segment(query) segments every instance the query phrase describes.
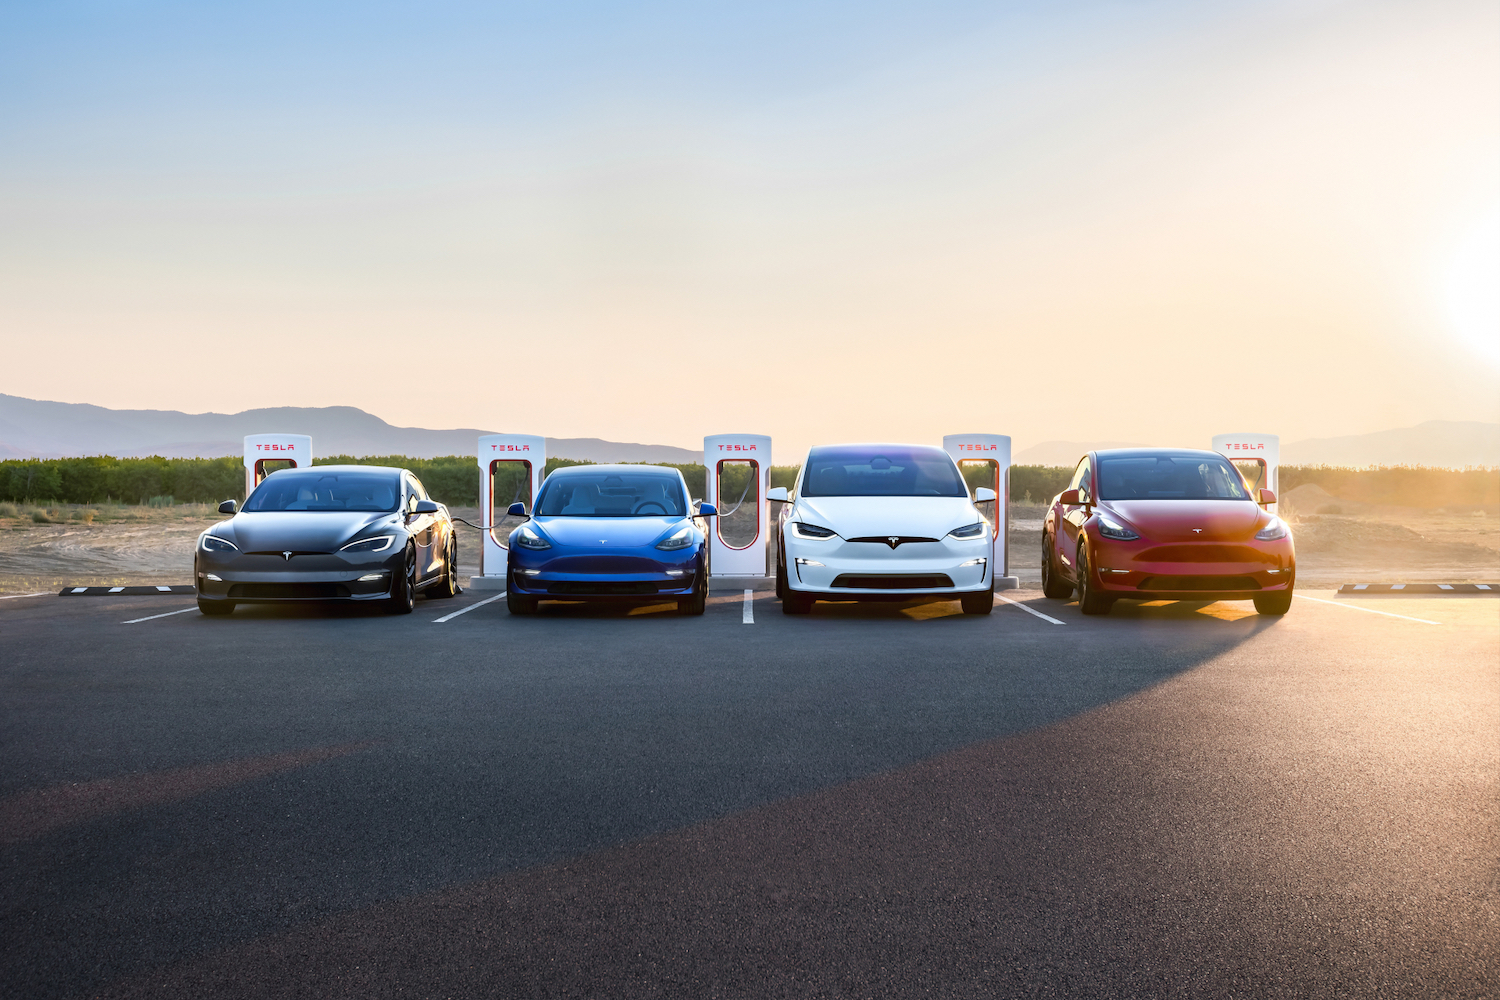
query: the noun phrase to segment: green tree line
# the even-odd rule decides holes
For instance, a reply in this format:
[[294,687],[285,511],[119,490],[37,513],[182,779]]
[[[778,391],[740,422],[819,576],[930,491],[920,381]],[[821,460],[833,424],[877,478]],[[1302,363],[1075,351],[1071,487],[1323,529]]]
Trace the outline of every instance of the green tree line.
[[[243,462],[238,458],[128,458],[92,457],[0,461],[0,501],[41,503],[145,503],[155,497],[171,497],[179,503],[244,499]],[[1306,483],[1315,483],[1331,494],[1352,501],[1413,507],[1480,506],[1500,504],[1500,470],[1395,466],[1358,469],[1326,466],[1282,466],[1279,489],[1284,493]],[[449,456],[427,459],[392,456],[331,456],[315,460],[315,464],[387,465],[411,469],[436,499],[454,506],[477,506],[479,491],[479,470],[473,456]],[[1045,503],[1064,488],[1073,471],[1068,467],[1013,466],[1010,471],[1011,500]],[[707,470],[701,463],[670,465],[682,472],[693,497],[704,497]],[[748,476],[748,466],[729,466],[723,489],[728,499],[737,499]],[[800,466],[771,466],[770,486],[792,487]],[[989,484],[987,468],[966,464],[963,471],[971,487]],[[553,457],[545,464],[548,473],[560,467],[590,463]]]

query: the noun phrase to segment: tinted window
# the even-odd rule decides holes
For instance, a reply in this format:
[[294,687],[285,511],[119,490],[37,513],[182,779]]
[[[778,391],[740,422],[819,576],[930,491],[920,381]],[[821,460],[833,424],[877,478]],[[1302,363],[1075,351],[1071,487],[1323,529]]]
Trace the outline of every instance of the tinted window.
[[650,472],[570,472],[563,474],[553,473],[544,483],[534,512],[539,516],[623,517],[630,516],[685,516],[686,501],[679,478]]
[[1250,499],[1239,474],[1222,458],[1162,454],[1121,457],[1100,457],[1099,476],[1099,498],[1106,500],[1154,499]]
[[356,511],[377,512],[397,510],[401,492],[399,479],[395,474],[362,472],[330,474],[282,472],[267,477],[246,500],[243,510],[250,512],[277,511]]
[[813,449],[809,456],[808,465],[802,484],[801,496],[944,496],[967,497],[968,492],[952,459],[942,450],[934,448],[880,448],[831,447]]

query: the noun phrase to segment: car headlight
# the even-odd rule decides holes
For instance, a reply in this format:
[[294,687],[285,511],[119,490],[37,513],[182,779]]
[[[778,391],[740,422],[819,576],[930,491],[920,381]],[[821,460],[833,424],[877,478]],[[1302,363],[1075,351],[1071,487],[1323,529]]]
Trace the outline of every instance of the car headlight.
[[1258,540],[1275,540],[1284,538],[1289,535],[1289,529],[1285,522],[1278,517],[1273,516],[1269,522],[1254,536]]
[[200,540],[201,547],[206,551],[224,551],[235,552],[239,551],[236,545],[220,537],[205,533]]
[[542,550],[552,548],[551,544],[529,525],[523,525],[517,531],[515,537],[517,545],[523,548],[534,550]]
[[683,526],[657,544],[656,548],[662,550],[676,550],[690,546],[694,541],[694,531],[689,527]]
[[353,552],[378,552],[386,550],[394,543],[395,535],[383,535],[356,540],[343,546],[340,551]]
[[954,529],[948,533],[951,537],[963,539],[978,538],[983,536],[985,530],[986,522],[981,521]]
[[793,533],[799,537],[813,539],[824,539],[836,536],[836,532],[827,528],[802,522],[792,522]]
[[1098,517],[1099,533],[1105,537],[1120,540],[1136,540],[1140,537],[1138,533],[1106,516],[1101,514]]

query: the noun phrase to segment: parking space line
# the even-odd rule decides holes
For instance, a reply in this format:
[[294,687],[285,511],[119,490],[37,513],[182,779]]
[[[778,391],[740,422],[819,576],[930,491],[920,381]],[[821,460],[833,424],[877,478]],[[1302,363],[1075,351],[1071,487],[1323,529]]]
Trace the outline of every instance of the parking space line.
[[1298,593],[1296,597],[1350,610],[1354,610],[1382,615],[1432,625],[1442,625],[1443,623],[1393,613],[1351,604],[1345,604],[1340,602],[1312,597]]
[[1043,613],[1036,611],[1025,604],[1008,598],[996,593],[995,597],[1028,613],[1055,625],[1066,625],[1066,623]]
[[475,609],[483,606],[508,596],[504,591],[497,595],[467,606],[433,621],[433,623],[443,623]]
[[747,624],[754,624],[753,605],[754,593],[753,589],[744,589],[742,617],[742,623]]
[[132,624],[171,616],[198,610],[196,606],[175,611],[131,620],[123,622],[123,624]]
[[12,595],[0,596],[0,600],[13,599],[41,596],[49,596],[52,592],[48,592],[34,593],[30,594]]

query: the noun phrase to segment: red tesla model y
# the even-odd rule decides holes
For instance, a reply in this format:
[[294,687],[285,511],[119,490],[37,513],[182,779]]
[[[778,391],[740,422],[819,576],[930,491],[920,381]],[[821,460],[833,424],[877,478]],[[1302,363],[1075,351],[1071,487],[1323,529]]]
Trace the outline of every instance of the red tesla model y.
[[1241,474],[1223,457],[1214,452],[1180,449],[1118,449],[1092,452],[1082,458],[1067,488],[1054,499],[1043,526],[1042,587],[1047,598],[1066,599],[1077,589],[1081,611],[1086,614],[1106,615],[1116,600],[1252,600],[1260,614],[1281,615],[1290,610],[1295,576],[1295,553],[1288,525],[1265,508],[1277,501],[1273,492],[1262,488],[1253,497]]

